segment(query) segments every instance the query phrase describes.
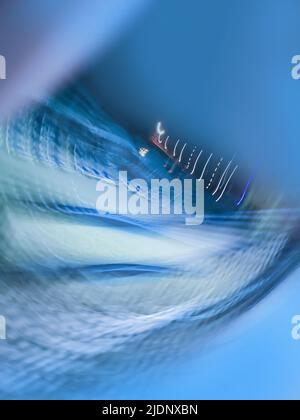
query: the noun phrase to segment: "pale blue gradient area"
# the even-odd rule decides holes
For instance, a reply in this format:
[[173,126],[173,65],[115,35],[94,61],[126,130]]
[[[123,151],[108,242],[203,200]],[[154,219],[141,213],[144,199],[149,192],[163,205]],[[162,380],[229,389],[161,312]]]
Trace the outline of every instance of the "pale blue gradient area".
[[300,351],[300,343],[293,340],[291,336],[291,320],[294,315],[299,313],[299,297],[300,293],[299,280],[300,273],[298,269],[288,280],[266,299],[239,319],[228,326],[208,351],[200,358],[195,347],[193,354],[188,361],[179,364],[171,380],[162,380],[161,388],[154,393],[152,397],[169,398],[222,399],[300,399],[300,385],[299,381],[300,369],[299,357]]
[[172,367],[161,366],[152,372],[152,378],[140,376],[135,377],[135,372],[127,372],[133,376],[132,380],[137,384],[135,388],[127,389],[121,388],[112,393],[108,393],[103,398],[174,399],[300,399],[299,383],[300,367],[299,359],[300,349],[300,341],[294,341],[291,336],[291,318],[299,312],[299,298],[300,290],[299,281],[300,271],[296,270],[281,286],[262,302],[254,308],[216,333],[209,338],[209,343],[199,343],[195,334],[193,348],[186,357],[174,360]]

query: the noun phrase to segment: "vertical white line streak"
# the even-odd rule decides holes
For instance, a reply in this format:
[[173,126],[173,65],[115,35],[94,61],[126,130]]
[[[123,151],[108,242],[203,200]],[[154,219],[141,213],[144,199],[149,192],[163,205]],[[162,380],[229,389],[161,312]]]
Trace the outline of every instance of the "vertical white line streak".
[[231,179],[238,168],[238,166],[236,166],[230,176],[224,187],[224,188],[221,194],[217,200],[215,201],[217,202],[221,199]]
[[196,166],[201,155],[203,151],[201,149],[200,153],[199,153],[197,158],[194,164],[193,170],[191,171],[190,175],[194,175],[193,174],[196,168]]
[[179,163],[181,163],[181,159],[182,159],[183,152],[187,144],[188,143],[185,143],[181,151],[179,158]]
[[225,169],[222,175],[216,188],[212,195],[215,195],[219,188],[223,179],[229,168],[232,162],[232,160],[231,160]]
[[173,153],[173,157],[175,157],[177,146],[179,144],[180,140],[177,140],[176,144],[175,145]]
[[208,159],[204,167],[201,175],[199,179],[198,180],[198,181],[202,180],[204,174],[208,164],[211,159],[213,155],[214,154],[211,154]]
[[169,136],[167,136],[166,141],[165,139],[164,149],[167,150],[167,143],[169,139]]

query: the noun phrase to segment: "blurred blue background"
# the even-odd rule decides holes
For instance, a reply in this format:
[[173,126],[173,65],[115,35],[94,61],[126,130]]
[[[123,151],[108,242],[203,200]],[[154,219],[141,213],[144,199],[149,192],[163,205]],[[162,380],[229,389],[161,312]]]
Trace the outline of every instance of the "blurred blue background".
[[[30,0],[26,2],[3,2],[0,20],[0,52],[8,58],[8,80],[0,84],[1,118],[13,115],[22,107],[60,91],[69,83],[78,80],[88,88],[91,96],[123,127],[134,135],[149,138],[157,121],[162,121],[170,134],[202,146],[229,159],[235,154],[245,172],[256,173],[257,183],[255,202],[260,206],[298,207],[300,188],[299,178],[300,134],[299,112],[300,83],[291,78],[291,58],[300,52],[300,3],[296,0],[164,0],[128,0],[73,2],[42,2]],[[99,375],[99,387],[94,383],[82,390],[59,387],[59,392],[52,382],[48,396],[52,397],[111,398],[177,398],[196,399],[299,398],[300,343],[291,339],[291,318],[300,311],[299,269],[286,275],[283,282],[261,301],[229,322],[200,334],[197,327],[193,327],[180,353],[173,356],[170,347],[168,359],[156,364],[150,370],[131,364],[105,388]],[[133,348],[141,356],[147,343]],[[298,247],[299,231],[295,232],[294,248]],[[151,357],[155,358],[161,352],[158,345]],[[1,362],[7,370],[6,355],[2,354]],[[78,370],[77,381],[88,372]],[[34,387],[28,397],[38,395]],[[16,395],[22,395],[22,389],[16,388]],[[10,398],[14,390],[13,385],[8,393]],[[157,342],[169,341],[167,336]]]
[[122,121],[140,132],[149,133],[155,120],[162,120],[173,135],[201,144],[205,143],[213,149],[217,147],[228,157],[235,153],[242,159],[244,167],[251,169],[255,164],[261,170],[264,184],[267,188],[288,192],[289,196],[298,202],[299,190],[298,174],[300,129],[299,122],[299,110],[300,90],[299,85],[291,76],[291,59],[299,50],[299,31],[298,20],[300,12],[300,3],[296,0],[229,1],[167,0],[162,2],[154,2],[151,8],[118,42],[95,67],[94,84],[108,109]]

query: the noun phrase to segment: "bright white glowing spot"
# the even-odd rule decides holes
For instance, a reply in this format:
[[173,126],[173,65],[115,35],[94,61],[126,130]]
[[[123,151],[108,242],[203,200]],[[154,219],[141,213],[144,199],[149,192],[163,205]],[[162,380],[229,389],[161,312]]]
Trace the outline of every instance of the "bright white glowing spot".
[[139,155],[142,157],[144,157],[148,154],[149,150],[147,148],[141,147],[139,150]]
[[158,121],[156,130],[158,135],[158,139],[159,143],[163,142],[161,141],[161,137],[165,134],[165,130],[162,128],[162,124],[163,123],[159,122]]

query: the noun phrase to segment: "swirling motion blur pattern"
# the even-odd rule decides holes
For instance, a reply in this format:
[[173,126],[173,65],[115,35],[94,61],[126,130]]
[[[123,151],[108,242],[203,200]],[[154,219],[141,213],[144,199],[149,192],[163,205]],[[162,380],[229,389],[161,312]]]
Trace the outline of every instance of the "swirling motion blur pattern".
[[218,215],[208,212],[205,223],[197,227],[189,227],[173,216],[169,216],[168,223],[160,218],[100,215],[95,211],[97,181],[104,178],[115,181],[119,170],[127,170],[130,177],[168,177],[158,152],[152,151],[151,157],[140,157],[138,150],[144,142],[129,135],[78,89],[71,89],[1,125],[0,187],[1,191],[1,245],[0,310],[7,320],[7,340],[0,345],[1,369],[0,396],[5,397],[87,397],[112,395],[117,383],[128,384],[135,380],[129,372],[148,374],[160,363],[171,363],[179,353],[185,354],[195,338],[201,336],[205,326],[224,321],[253,304],[272,288],[299,260],[292,245],[294,227],[299,213],[291,210],[251,210],[245,206],[235,213],[226,212]]

